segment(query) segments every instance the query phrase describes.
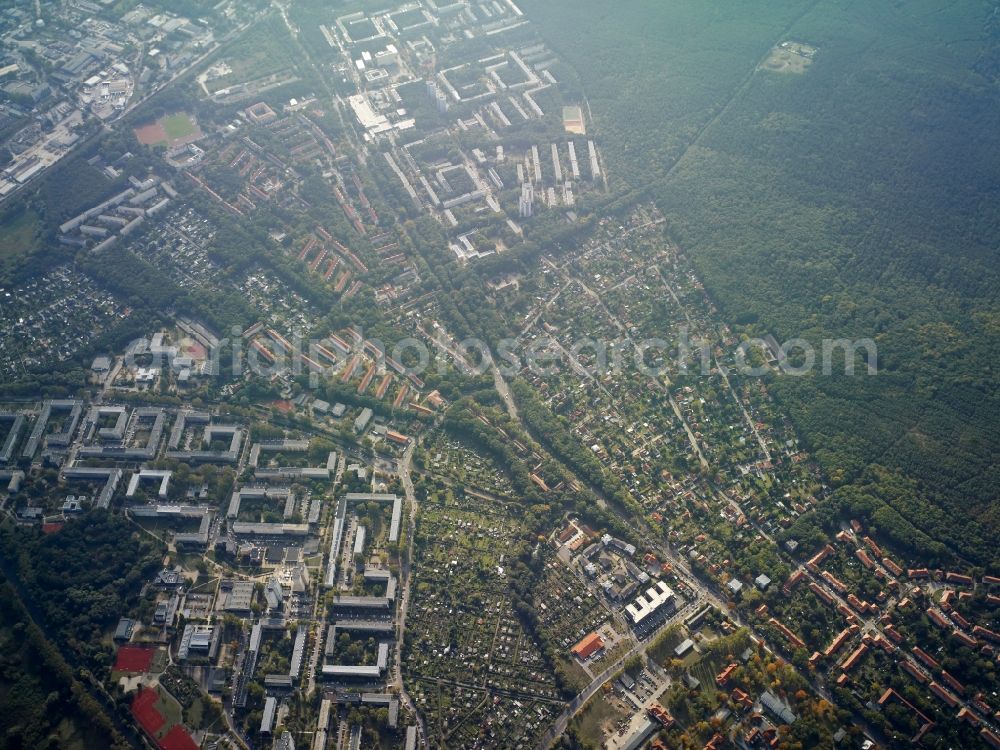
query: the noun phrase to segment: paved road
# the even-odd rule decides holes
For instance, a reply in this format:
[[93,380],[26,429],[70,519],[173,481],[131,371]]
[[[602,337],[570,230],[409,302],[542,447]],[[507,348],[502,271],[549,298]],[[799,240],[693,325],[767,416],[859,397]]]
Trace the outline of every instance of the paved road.
[[407,535],[407,547],[406,554],[402,556],[401,571],[401,592],[397,615],[397,627],[395,657],[392,686],[398,687],[401,704],[417,717],[418,737],[421,747],[427,747],[426,732],[423,720],[405,686],[402,677],[402,662],[401,658],[404,640],[407,614],[412,593],[411,588],[412,581],[411,568],[414,546],[415,528],[418,509],[410,468],[415,445],[415,441],[411,441],[397,465],[397,472],[402,484],[409,509]]
[[646,647],[642,644],[636,644],[626,655],[602,672],[582,691],[573,699],[539,741],[536,746],[536,750],[547,750],[558,737],[562,736],[572,718],[590,699],[598,690],[616,674],[623,669],[627,661],[643,652]]

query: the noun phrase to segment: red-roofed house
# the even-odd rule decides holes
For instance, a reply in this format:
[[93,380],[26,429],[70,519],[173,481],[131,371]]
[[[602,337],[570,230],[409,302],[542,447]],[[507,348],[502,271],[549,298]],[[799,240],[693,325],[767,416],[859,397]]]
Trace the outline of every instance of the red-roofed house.
[[972,586],[974,585],[974,581],[971,576],[948,571],[945,575],[945,579],[947,582],[961,585]]
[[929,668],[936,670],[940,670],[940,664],[928,654],[919,647],[913,647],[912,653]]
[[868,570],[874,569],[876,564],[864,549],[856,549],[855,555]]
[[965,690],[964,686],[954,677],[946,671],[941,671],[941,679],[959,694],[964,694]]
[[960,630],[954,629],[951,634],[964,645],[970,648],[974,648],[978,646],[978,641]]
[[927,684],[928,678],[923,673],[908,660],[905,659],[899,662],[900,668],[907,672],[909,675],[922,684]]
[[723,687],[728,681],[733,671],[738,667],[738,663],[731,663],[716,676],[716,684]]
[[828,544],[822,549],[807,562],[807,567],[814,569],[825,560],[828,556],[834,552],[834,548]]
[[882,557],[882,563],[893,575],[898,576],[902,575],[903,569],[891,559],[887,557]]
[[823,571],[822,576],[832,587],[840,593],[847,591],[847,586],[829,571]]
[[960,720],[965,721],[974,727],[980,725],[980,720],[967,708],[963,706],[956,717]]
[[982,637],[995,642],[1000,642],[1000,635],[993,631],[978,625],[977,625],[972,628],[973,635]]
[[943,702],[952,707],[956,706],[960,703],[957,698],[942,687],[937,683],[932,681],[929,688],[933,694]]
[[734,703],[744,708],[749,708],[753,706],[753,699],[745,692],[738,688],[734,688],[731,694],[731,697]]
[[788,578],[783,587],[783,592],[787,594],[806,576],[802,569],[796,569]]
[[884,629],[885,634],[893,641],[897,644],[901,643],[903,639],[903,635],[897,630],[893,624],[888,624]]
[[984,728],[979,732],[984,741],[994,748],[1000,750],[1000,736],[999,736],[987,728]]
[[927,608],[926,613],[931,621],[938,627],[942,629],[949,628],[950,624],[946,618],[938,611],[932,608]]
[[827,592],[824,589],[814,582],[810,582],[809,587],[811,591],[827,604],[832,606],[835,602],[835,599]]
[[833,655],[835,653],[844,645],[851,634],[851,628],[846,628],[839,633],[827,647],[824,652],[824,655],[828,657]]
[[863,537],[864,544],[876,555],[881,557],[883,553],[879,546],[868,536]]
[[604,641],[595,631],[586,636],[570,650],[570,651],[582,661],[584,661],[597,652],[604,648]]
[[841,666],[845,673],[851,671],[858,663],[868,650],[868,646],[862,643],[843,663]]

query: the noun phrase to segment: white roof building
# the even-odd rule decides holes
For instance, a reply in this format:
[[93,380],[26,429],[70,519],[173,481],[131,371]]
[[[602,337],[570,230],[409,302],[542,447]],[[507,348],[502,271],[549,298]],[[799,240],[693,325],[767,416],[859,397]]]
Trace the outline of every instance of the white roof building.
[[665,582],[661,581],[654,586],[649,588],[645,593],[638,596],[632,604],[627,605],[625,609],[631,617],[634,625],[638,625],[655,612],[662,606],[674,598],[674,592]]

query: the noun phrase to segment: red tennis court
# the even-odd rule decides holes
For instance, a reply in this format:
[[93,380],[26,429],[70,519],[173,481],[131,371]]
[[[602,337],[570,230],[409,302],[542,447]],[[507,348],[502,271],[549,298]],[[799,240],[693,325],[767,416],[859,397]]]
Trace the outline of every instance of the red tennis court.
[[155,653],[155,649],[135,646],[122,646],[118,649],[114,670],[118,671],[136,673],[143,673],[148,671]]
[[178,724],[173,727],[159,742],[160,747],[164,750],[198,750],[198,746],[187,731],[182,725]]
[[154,706],[159,697],[155,690],[142,688],[132,702],[131,711],[144,730],[151,736],[155,737],[155,733],[164,725],[165,719]]

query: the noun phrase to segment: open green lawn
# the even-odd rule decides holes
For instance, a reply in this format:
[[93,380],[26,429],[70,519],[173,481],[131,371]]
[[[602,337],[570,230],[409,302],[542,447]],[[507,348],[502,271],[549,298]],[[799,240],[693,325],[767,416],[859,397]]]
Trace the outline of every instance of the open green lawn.
[[29,252],[33,249],[36,240],[37,218],[36,214],[28,210],[23,210],[16,214],[0,219],[0,263],[5,263],[17,258]]
[[165,728],[168,728],[174,725],[182,722],[182,708],[178,701],[168,692],[163,687],[159,687],[158,691],[160,698],[155,707],[163,716],[166,720]]
[[575,660],[564,655],[560,655],[557,659],[557,665],[562,671],[564,678],[571,687],[573,689],[578,691],[583,689],[590,683],[590,678],[585,671]]
[[730,662],[738,659],[739,655],[750,643],[749,636],[744,629],[731,636],[721,638],[711,644],[702,643],[703,654],[693,656],[693,663],[690,662],[692,655],[685,658],[685,666],[690,668],[691,673],[702,682],[703,689],[710,690],[715,689],[715,677]]
[[648,656],[659,664],[663,664],[674,658],[674,649],[687,637],[686,632],[680,625],[673,625],[657,637],[647,650]]
[[194,728],[201,728],[204,720],[204,706],[201,698],[195,698],[187,712],[186,718],[187,724]]
[[161,123],[168,138],[173,140],[189,136],[196,132],[197,127],[190,117],[184,113],[178,113],[164,118]]
[[621,712],[607,702],[602,693],[598,692],[592,699],[574,722],[577,728],[581,740],[595,747],[601,746],[604,734],[601,728],[606,721],[615,721],[623,716]]
[[167,654],[165,649],[158,649],[153,658],[150,668],[150,672],[155,674],[163,672],[167,665],[168,659]]

